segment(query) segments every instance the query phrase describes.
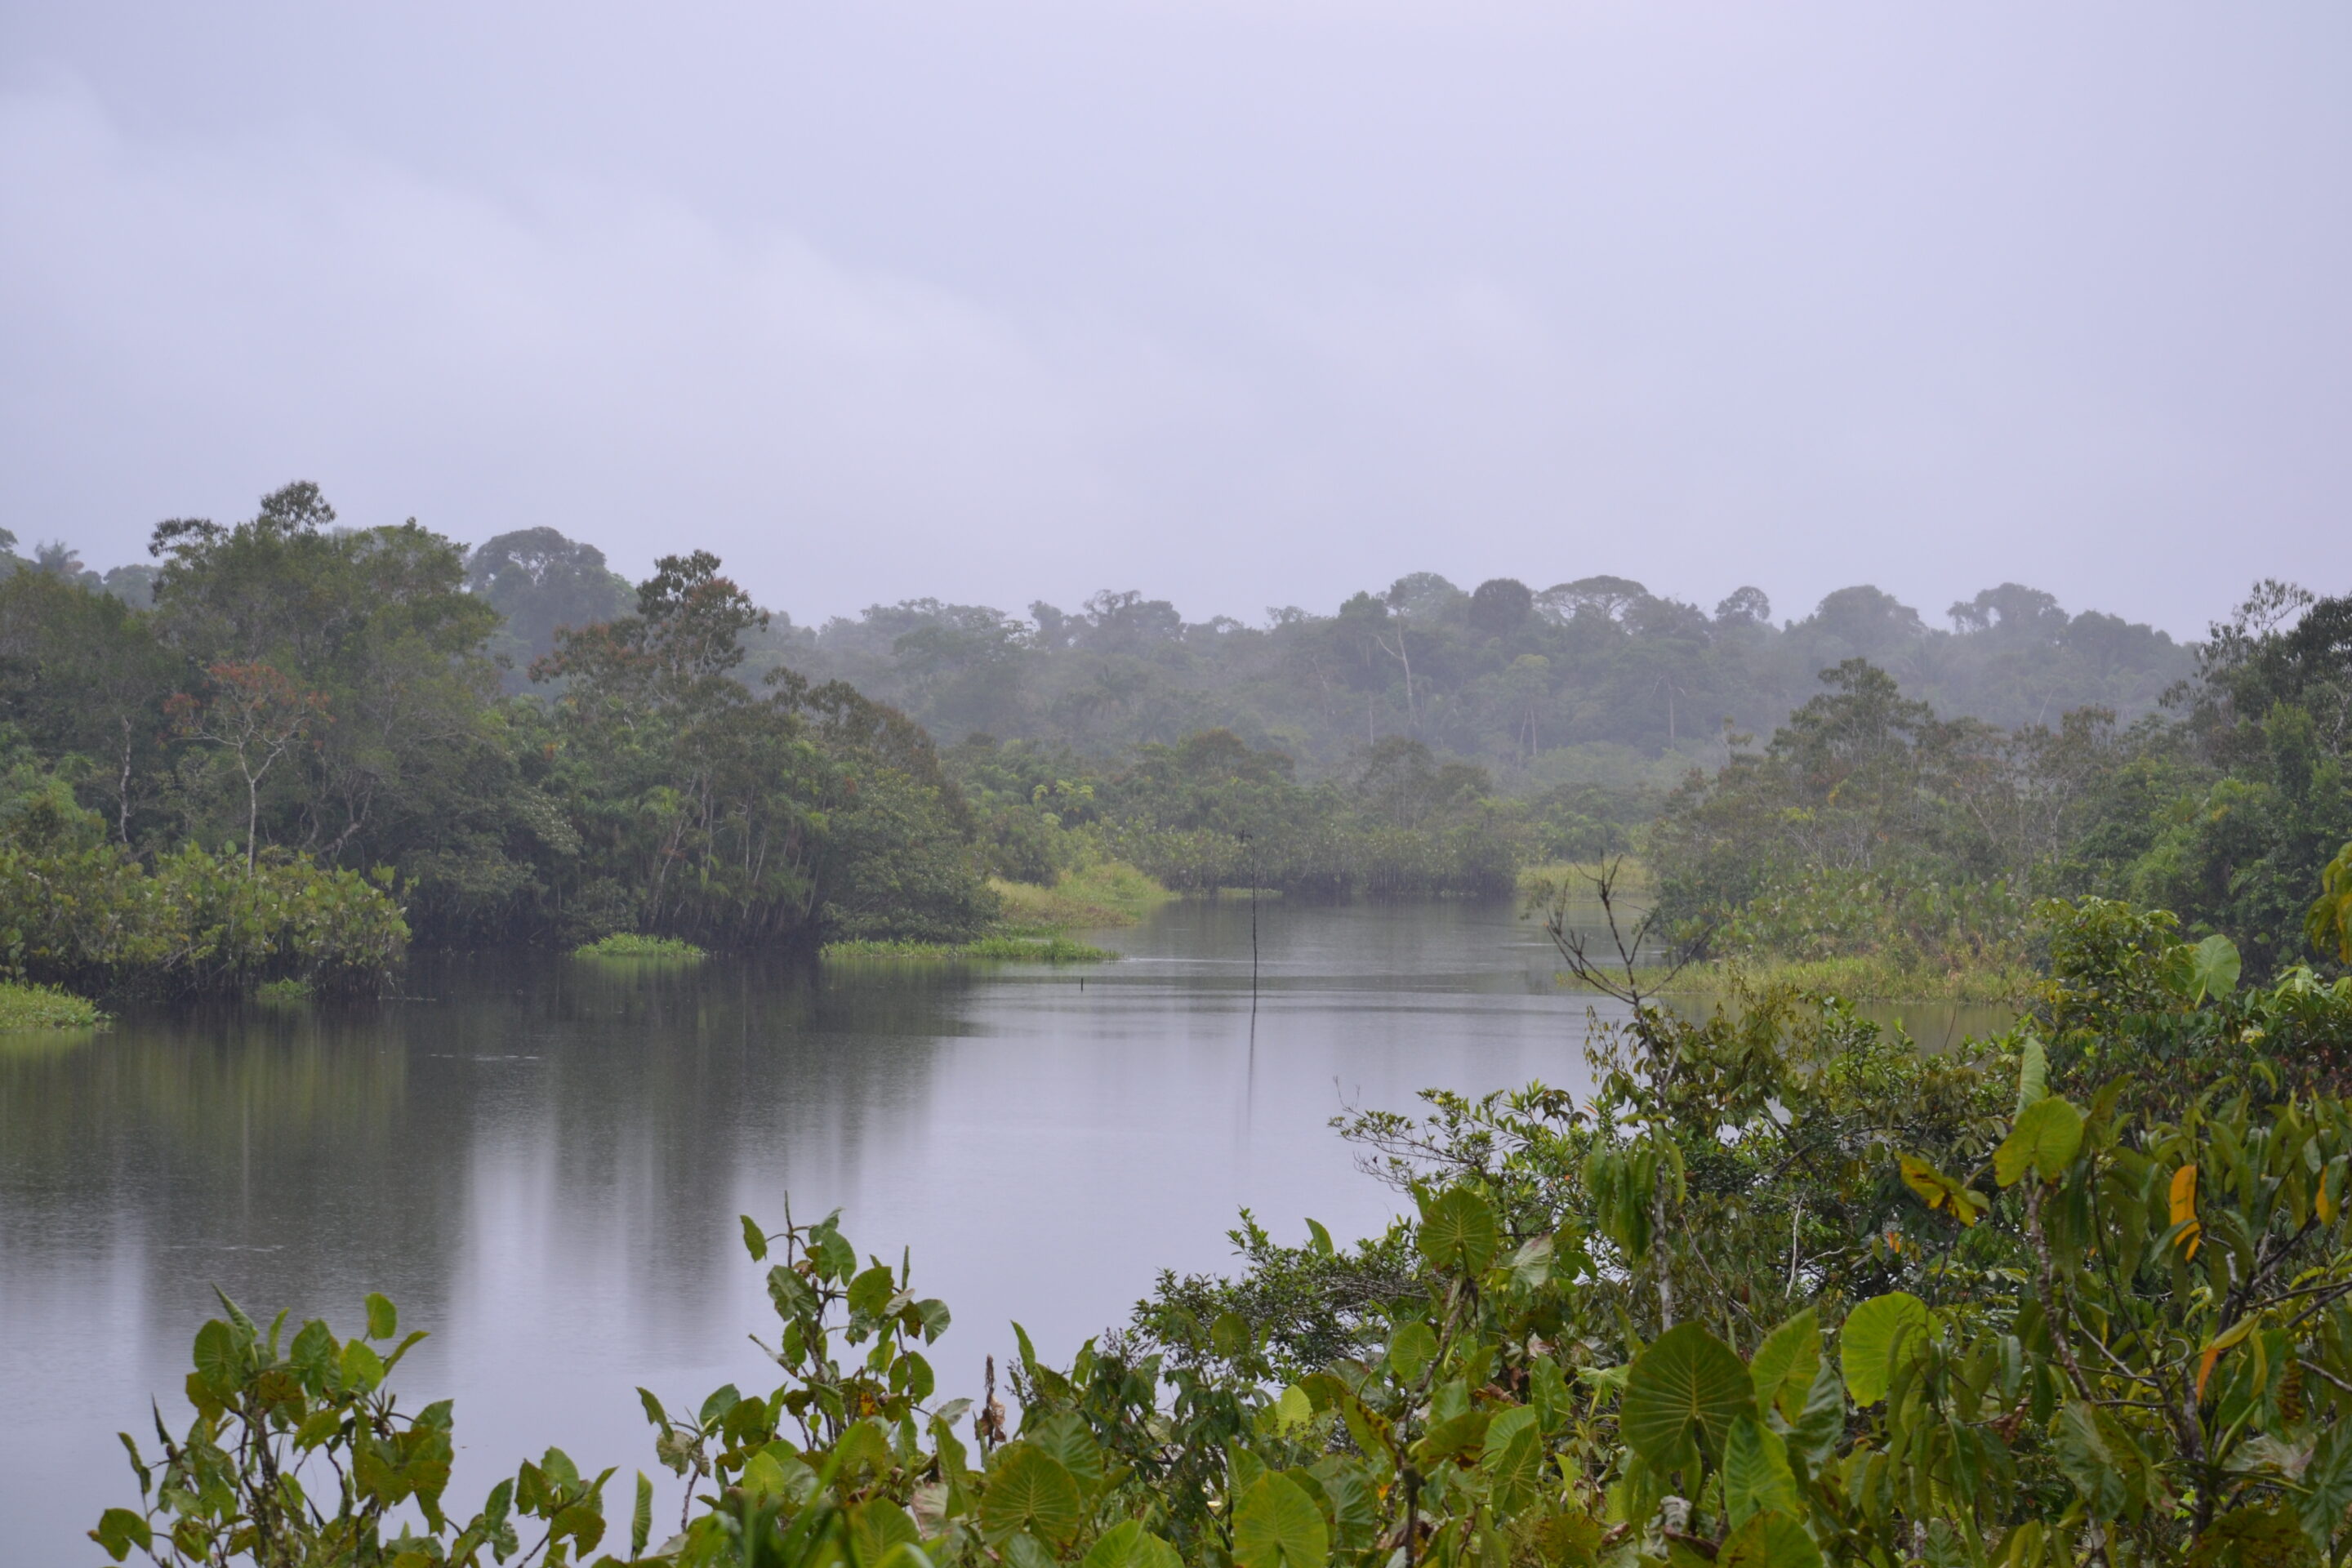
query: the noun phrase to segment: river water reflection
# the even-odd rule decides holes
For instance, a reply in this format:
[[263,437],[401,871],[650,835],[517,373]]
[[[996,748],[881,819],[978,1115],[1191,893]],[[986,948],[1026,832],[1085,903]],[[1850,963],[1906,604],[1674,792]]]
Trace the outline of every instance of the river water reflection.
[[968,1392],[1018,1317],[1050,1357],[1121,1320],[1160,1268],[1221,1268],[1235,1209],[1246,1205],[1286,1239],[1310,1213],[1343,1237],[1378,1229],[1393,1206],[1325,1125],[1348,1105],[1407,1109],[1416,1089],[1582,1083],[1587,999],[1559,991],[1549,945],[1507,907],[1265,905],[1260,923],[1262,982],[1253,1025],[1249,905],[1173,904],[1137,929],[1097,936],[1127,960],[1086,970],[1036,966],[619,969],[560,958],[419,959],[397,1004],[135,1017],[73,1043],[0,1036],[0,1533],[12,1562],[85,1561],[84,1529],[133,1489],[114,1431],[148,1435],[151,1392],[176,1428],[189,1342],[218,1286],[247,1306],[355,1323],[361,1295],[381,1289],[432,1335],[401,1372],[412,1405],[455,1394],[460,1458],[449,1500],[467,1510],[519,1458],[560,1442],[585,1467],[656,1469],[634,1385],[693,1402],[723,1381],[772,1384],[746,1334],[772,1321],[735,1219],[842,1211],[852,1241],[893,1260],[911,1247],[918,1287],[948,1300],[957,1320],[935,1357],[944,1393]]

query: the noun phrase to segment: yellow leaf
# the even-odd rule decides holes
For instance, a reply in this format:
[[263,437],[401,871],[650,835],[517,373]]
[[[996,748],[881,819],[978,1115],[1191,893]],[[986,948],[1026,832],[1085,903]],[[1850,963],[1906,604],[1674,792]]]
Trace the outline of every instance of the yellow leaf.
[[2328,1179],[2333,1168],[2323,1168],[2315,1186],[2315,1205],[2318,1217],[2323,1224],[2332,1224],[2336,1221],[2340,1206],[2339,1200],[2332,1194]]
[[[2189,1163],[2182,1166],[2170,1181],[2169,1207],[2171,1224],[2177,1227],[2186,1226],[2176,1238],[2176,1244],[2186,1248],[2187,1257],[2193,1259],[2200,1244],[2202,1227],[2196,1218],[2197,1164]],[[2203,1379],[2200,1372],[2200,1391]]]
[[1964,1227],[1972,1226],[1983,1204],[1979,1197],[1919,1157],[1907,1153],[1900,1156],[1898,1162],[1903,1180],[1931,1210],[1950,1213]]
[[2245,1340],[2253,1329],[2256,1319],[2248,1316],[2208,1343],[2201,1351],[2196,1389],[2199,1399],[2202,1399],[2208,1379],[2221,1354]]

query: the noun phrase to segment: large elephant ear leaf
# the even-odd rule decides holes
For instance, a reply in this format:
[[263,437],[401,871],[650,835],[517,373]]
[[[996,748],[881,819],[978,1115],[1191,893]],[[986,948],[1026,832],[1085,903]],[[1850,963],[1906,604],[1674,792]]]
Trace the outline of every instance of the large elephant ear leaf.
[[1106,1531],[1086,1555],[1080,1568],[1178,1568],[1179,1560],[1171,1545],[1145,1531],[1139,1521],[1129,1519]]
[[1903,1341],[1923,1335],[1927,1324],[1927,1310],[1923,1300],[1906,1292],[1895,1292],[1865,1301],[1850,1313],[1840,1333],[1840,1355],[1846,1388],[1857,1405],[1866,1406],[1885,1398],[1892,1378],[1892,1357]]
[[2192,973],[2197,1001],[2227,996],[2235,990],[2242,973],[2242,957],[2234,943],[2225,935],[2217,933],[2205,937],[2192,951]]
[[1491,1261],[1498,1246],[1499,1233],[1493,1209],[1478,1193],[1457,1185],[1424,1204],[1416,1242],[1423,1254],[1434,1267],[1465,1274],[1477,1274]]
[[1800,1417],[1821,1362],[1821,1337],[1817,1313],[1809,1307],[1773,1330],[1755,1354],[1750,1368],[1759,1412],[1776,1408],[1792,1424]]
[[1303,1488],[1285,1475],[1267,1472],[1244,1489],[1233,1519],[1233,1558],[1243,1568],[1325,1568],[1328,1559],[1328,1531],[1322,1512]]
[[984,1533],[1000,1541],[1017,1532],[1029,1531],[1058,1544],[1075,1538],[1082,1522],[1082,1501],[1076,1482],[1060,1461],[1032,1443],[1017,1441],[998,1449],[988,1470],[981,1511]]
[[2018,1115],[2008,1136],[1994,1152],[1995,1175],[2002,1186],[2010,1186],[2032,1171],[2046,1181],[2056,1179],[2076,1157],[2083,1142],[2084,1124],[2082,1114],[2064,1099],[2053,1096],[2035,1101]]
[[1696,1322],[1686,1322],[1666,1331],[1643,1351],[1631,1366],[1619,1417],[1620,1431],[1643,1461],[1661,1472],[1688,1464],[1696,1454],[1718,1463],[1730,1426],[1739,1415],[1755,1416],[1755,1391],[1749,1370],[1734,1352]]
[[1822,1568],[1823,1562],[1820,1550],[1799,1521],[1786,1513],[1772,1511],[1755,1514],[1726,1540],[1716,1559],[1717,1568]]

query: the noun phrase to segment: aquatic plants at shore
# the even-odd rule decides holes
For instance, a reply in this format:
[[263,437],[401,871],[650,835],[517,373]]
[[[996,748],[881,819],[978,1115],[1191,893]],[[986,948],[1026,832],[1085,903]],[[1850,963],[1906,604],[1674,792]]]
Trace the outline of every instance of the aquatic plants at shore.
[[93,1002],[56,986],[14,982],[0,982],[0,1032],[93,1028],[107,1023],[107,1016]]
[[625,932],[611,934],[573,949],[573,956],[587,959],[648,960],[687,963],[698,962],[708,956],[705,949],[679,939]]

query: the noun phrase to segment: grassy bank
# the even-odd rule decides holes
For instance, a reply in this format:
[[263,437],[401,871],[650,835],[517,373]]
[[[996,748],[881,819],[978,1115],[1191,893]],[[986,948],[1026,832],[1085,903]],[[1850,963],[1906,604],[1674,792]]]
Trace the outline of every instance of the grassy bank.
[[1969,1005],[2023,1005],[2043,977],[2027,964],[1985,965],[1953,969],[1906,966],[1875,956],[1848,956],[1816,960],[1755,958],[1690,964],[1675,973],[1659,967],[1640,972],[1643,980],[1666,995],[1717,996],[1730,993],[1740,981],[1752,987],[1780,984],[1857,1002],[1929,1002]]
[[106,1016],[91,1002],[53,986],[15,983],[0,983],[0,1032],[32,1030],[91,1028],[106,1023]]
[[1045,936],[992,935],[961,944],[899,941],[850,941],[827,943],[820,952],[825,960],[950,961],[972,960],[1060,963],[1111,962],[1119,957],[1117,953],[1056,934]]
[[647,936],[632,933],[616,933],[574,949],[574,956],[583,958],[684,961],[698,961],[708,955],[703,948],[681,940]]
[[1075,928],[1109,928],[1131,926],[1175,895],[1148,874],[1123,861],[1108,860],[1062,873],[1051,888],[992,878],[990,885],[1003,901],[1002,925],[1011,931],[1063,931]]
[[1595,880],[1612,865],[1616,871],[1615,892],[1635,914],[1649,904],[1654,885],[1647,866],[1629,855],[1607,863],[1549,862],[1522,868],[1517,875],[1517,888],[1524,906],[1531,910],[1549,910],[1565,891],[1571,904],[1594,899]]

